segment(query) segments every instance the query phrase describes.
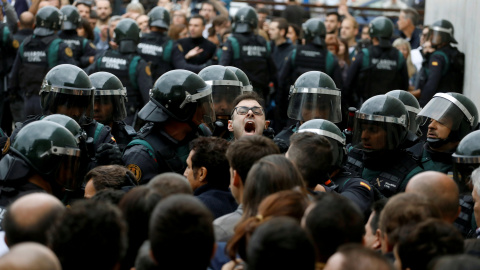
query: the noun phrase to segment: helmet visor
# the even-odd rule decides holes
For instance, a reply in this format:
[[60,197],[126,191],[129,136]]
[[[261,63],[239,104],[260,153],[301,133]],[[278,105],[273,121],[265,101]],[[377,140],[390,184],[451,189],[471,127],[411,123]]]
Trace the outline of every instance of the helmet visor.
[[94,93],[93,89],[83,89],[64,87],[47,86],[49,85],[43,87],[41,91],[43,112],[45,114],[63,114],[72,118],[78,122],[83,117],[92,118],[93,116]]
[[227,81],[207,81],[206,83],[212,85],[212,93],[215,115],[224,116],[229,116],[233,108],[233,102],[236,97],[242,94],[242,86],[241,82],[237,81],[231,81],[225,80]]
[[406,134],[406,121],[405,117],[398,118],[394,117],[374,115],[370,115],[357,112],[354,124],[354,129],[352,141],[352,145],[357,148],[364,150],[374,151],[379,150],[392,150],[397,148],[403,140]]
[[473,188],[471,180],[471,176],[472,172],[480,166],[480,157],[476,156],[461,156],[454,154],[452,155],[453,163],[453,177],[457,184],[460,190],[460,194],[467,192],[470,192]]
[[434,26],[432,29],[432,44],[434,45],[438,45],[445,42],[457,43],[453,36],[453,29],[451,28],[445,28],[438,26]]
[[119,121],[125,119],[127,114],[125,106],[126,96],[126,88],[116,90],[96,90],[95,93],[94,119],[101,123],[105,124],[109,124],[113,121]]
[[408,128],[412,133],[416,134],[419,129],[420,124],[424,122],[424,117],[420,116],[418,116],[418,114],[420,111],[421,110],[414,107],[406,105],[405,106],[408,112],[409,121],[408,122]]
[[418,116],[426,117],[425,118],[422,124],[423,126],[429,118],[433,119],[452,130],[458,130],[464,115],[467,119],[471,119],[472,124],[473,119],[468,111],[458,100],[451,96],[447,94],[440,93],[435,95],[432,99],[418,114]]
[[203,124],[207,125],[210,129],[212,132],[214,129],[214,123],[216,120],[213,100],[211,95],[209,95],[198,99],[197,103],[198,103],[196,112],[195,113],[193,121],[199,125],[203,123]]
[[303,121],[307,121],[313,119],[324,119],[336,123],[341,122],[342,118],[341,113],[341,99],[340,92],[341,91],[323,88],[298,88],[292,87],[291,94],[287,114],[289,118]]
[[74,190],[79,187],[83,180],[78,178],[76,173],[80,170],[81,153],[80,149],[76,148],[68,147],[59,147],[53,146],[51,150],[50,149],[50,154],[60,155],[59,164],[59,168],[56,175],[55,181],[63,187],[68,190]]

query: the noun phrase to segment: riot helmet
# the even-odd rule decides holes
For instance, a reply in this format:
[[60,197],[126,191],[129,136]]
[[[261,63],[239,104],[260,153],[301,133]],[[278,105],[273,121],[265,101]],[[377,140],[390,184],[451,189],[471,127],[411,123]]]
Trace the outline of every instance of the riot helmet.
[[158,6],[154,8],[148,13],[149,21],[149,26],[151,27],[153,26],[161,28],[168,29],[170,24],[170,15],[168,11],[164,8]]
[[50,121],[59,124],[64,127],[72,133],[76,139],[78,145],[79,144],[86,140],[87,136],[86,132],[82,129],[80,125],[73,119],[65,115],[59,114],[52,114],[42,119],[42,121]]
[[137,51],[137,45],[140,41],[140,29],[134,20],[129,18],[121,20],[116,26],[114,30],[114,35],[113,39],[118,45],[118,51],[122,53],[132,53]]
[[81,17],[76,7],[71,5],[65,5],[59,10],[62,12],[63,16],[63,30],[76,30],[81,24]]
[[326,28],[324,24],[320,19],[316,18],[312,18],[303,23],[302,26],[305,40],[312,42],[314,44],[319,45],[325,47]]
[[429,138],[427,134],[427,143],[433,148],[437,148],[449,142],[456,142],[460,141],[469,133],[476,128],[478,121],[478,112],[476,106],[470,99],[463,95],[458,93],[436,93],[433,97],[418,114],[419,117],[424,117],[422,125],[430,121],[434,120],[450,129],[450,132],[447,138]]
[[299,133],[304,132],[310,132],[318,134],[326,137],[330,142],[332,146],[333,160],[333,164],[336,168],[334,169],[341,168],[343,161],[346,156],[346,137],[335,124],[327,120],[321,119],[313,119],[306,122],[300,126],[297,132]]
[[341,109],[341,94],[340,90],[336,88],[334,81],[325,73],[318,71],[311,71],[303,74],[298,78],[290,90],[289,104],[287,114],[289,118],[298,120],[303,122],[313,119],[325,119],[338,124],[342,120]]
[[234,33],[250,33],[254,31],[257,27],[258,23],[258,16],[254,8],[250,7],[251,6],[247,6],[239,9],[236,13],[233,20],[232,28]]
[[127,114],[125,108],[127,91],[120,80],[113,74],[106,72],[97,72],[89,76],[90,80],[95,91],[94,118],[97,121],[105,125],[108,125],[115,121],[120,121],[126,118]]
[[437,46],[442,44],[443,43],[452,43],[457,44],[457,42],[454,37],[454,28],[451,22],[447,20],[439,20],[434,23],[431,28],[432,30],[432,37],[431,42],[433,47],[437,47]]
[[227,120],[229,118],[233,109],[233,102],[236,97],[242,94],[242,83],[238,79],[234,72],[227,68],[223,66],[217,65],[212,65],[214,66],[209,66],[201,70],[198,75],[212,88],[212,95],[215,112],[216,117],[219,118],[223,117]]
[[377,95],[365,101],[355,115],[353,136],[352,143],[355,147],[367,152],[382,150],[395,150],[403,143],[408,133],[408,113],[404,105],[399,99],[386,95]]
[[53,183],[54,181],[63,187],[69,190],[73,190],[81,184],[76,181],[76,173],[79,169],[81,152],[78,147],[76,139],[68,129],[56,123],[49,121],[37,121],[27,125],[20,130],[10,149],[11,152],[25,161],[34,170],[43,177]]
[[471,190],[470,181],[470,176],[473,171],[480,166],[480,130],[476,130],[465,136],[459,143],[455,152],[452,156],[453,164],[453,176],[459,187],[461,193]]
[[139,118],[146,121],[159,123],[166,121],[169,117],[177,121],[192,124],[192,119],[194,124],[198,126],[201,122],[208,125],[213,129],[213,124],[215,121],[215,115],[213,107],[212,90],[210,86],[205,83],[203,79],[193,72],[178,69],[170,71],[162,75],[155,83],[153,87],[150,91],[150,100],[138,113]]
[[248,92],[252,92],[253,91],[253,87],[251,84],[250,80],[249,80],[247,75],[240,69],[236,67],[232,66],[227,66],[227,68],[233,71],[237,77],[239,81],[241,81],[243,86],[242,87],[242,93]]
[[394,29],[394,25],[392,21],[388,18],[383,16],[379,16],[372,20],[369,25],[369,33],[371,38],[376,37],[379,41],[379,45],[382,47],[389,47],[391,46],[390,39],[392,37]]
[[418,113],[420,112],[421,108],[418,101],[410,92],[402,90],[393,90],[385,94],[396,98],[403,102],[408,112],[408,130],[417,136],[422,136],[422,133],[420,129],[420,124],[423,118],[421,117],[417,117]]
[[54,34],[54,32],[61,29],[63,20],[63,16],[60,10],[53,6],[46,6],[40,9],[39,9],[36,15],[36,26],[34,32],[35,35],[42,36],[48,36]]
[[72,118],[80,124],[80,121],[91,120],[93,116],[94,90],[90,81],[87,75],[83,70],[76,66],[68,64],[62,64],[51,69],[46,75],[43,81],[40,92],[42,109],[44,115],[55,114],[64,114]]

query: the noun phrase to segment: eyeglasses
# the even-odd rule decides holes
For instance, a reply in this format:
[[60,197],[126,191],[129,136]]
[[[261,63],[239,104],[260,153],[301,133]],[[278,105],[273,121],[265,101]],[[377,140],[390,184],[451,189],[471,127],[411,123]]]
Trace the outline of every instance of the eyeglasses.
[[261,116],[264,114],[263,109],[264,108],[258,107],[254,107],[238,106],[233,109],[232,114],[235,112],[236,109],[238,115],[246,115],[250,110],[252,111],[254,115]]

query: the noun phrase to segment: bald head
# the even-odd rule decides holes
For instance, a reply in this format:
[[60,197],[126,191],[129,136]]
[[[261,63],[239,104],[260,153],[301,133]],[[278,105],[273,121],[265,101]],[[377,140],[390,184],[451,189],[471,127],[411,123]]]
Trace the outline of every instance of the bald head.
[[458,216],[460,210],[459,203],[459,190],[455,181],[443,173],[434,171],[426,171],[416,175],[411,179],[407,185],[406,190],[407,193],[416,193],[421,195],[426,198],[441,211],[442,219],[452,224]]
[[161,194],[162,198],[164,198],[170,195],[177,194],[193,194],[192,189],[187,179],[182,175],[177,173],[173,173],[163,173],[155,177],[148,182],[148,187],[154,189]]
[[34,14],[28,11],[26,11],[20,14],[18,25],[19,23],[19,29],[33,29],[34,27],[35,18]]
[[46,232],[58,215],[62,213],[65,208],[61,202],[54,196],[44,193],[32,193],[19,198],[10,205],[3,221],[5,233],[6,242],[8,246],[12,246],[17,243],[29,241],[37,242],[42,244],[46,244]]
[[44,246],[40,244],[31,242],[25,242],[12,247],[9,252],[0,258],[0,269],[28,270],[61,270],[61,266],[59,260],[51,250]]

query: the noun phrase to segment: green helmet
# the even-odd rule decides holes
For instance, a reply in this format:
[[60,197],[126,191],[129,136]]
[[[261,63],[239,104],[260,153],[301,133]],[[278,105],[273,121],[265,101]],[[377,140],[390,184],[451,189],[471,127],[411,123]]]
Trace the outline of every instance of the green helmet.
[[54,34],[56,31],[61,29],[63,20],[63,16],[59,9],[53,6],[46,6],[40,9],[36,15],[36,26],[34,32],[35,35],[42,36],[46,36]]
[[37,121],[27,125],[20,130],[10,149],[10,151],[17,155],[30,165],[35,171],[53,183],[53,180],[67,189],[73,190],[81,184],[76,181],[76,173],[79,168],[80,160],[80,151],[75,138],[69,130],[59,124],[49,121]]
[[258,25],[258,16],[254,8],[250,7],[251,6],[247,6],[239,9],[236,13],[234,17],[232,28],[234,33],[250,33],[254,31],[257,27]]
[[227,66],[227,68],[233,71],[237,77],[239,81],[241,81],[243,86],[242,87],[242,93],[248,92],[252,92],[253,91],[253,87],[250,82],[247,75],[240,69],[236,67],[231,66]]
[[316,18],[312,18],[303,23],[302,26],[305,40],[310,41],[314,44],[318,45],[325,46],[326,28],[324,24],[320,19]]
[[392,21],[388,18],[383,16],[379,16],[372,20],[369,25],[369,33],[371,38],[375,37],[379,39],[380,45],[380,46],[384,47],[388,47],[391,46],[390,39],[392,37],[394,29],[394,25]]
[[242,83],[238,79],[234,72],[226,67],[218,65],[213,65],[205,68],[200,71],[198,75],[209,85],[211,85],[212,89],[212,94],[215,111],[215,116],[221,116],[228,117],[231,115],[233,108],[233,100],[238,96],[242,94]]
[[[90,80],[95,91],[94,119],[103,124],[108,125],[115,121],[119,121],[125,119],[127,115],[125,106],[127,91],[120,80],[113,74],[106,72],[97,72],[89,76]],[[103,115],[99,107],[101,106],[111,106],[112,111],[110,115]]]
[[63,30],[76,30],[81,24],[81,17],[76,7],[71,5],[64,5],[60,10],[62,13],[64,17],[63,18]]
[[158,7],[153,8],[148,14],[149,20],[149,26],[153,26],[168,29],[170,24],[170,14],[165,8],[157,6]]
[[289,118],[301,121],[307,121],[313,119],[325,119],[337,123],[341,122],[342,118],[341,111],[341,93],[330,76],[325,73],[318,71],[311,71],[303,74],[296,80],[295,84],[291,87],[290,92],[289,104],[287,114]]
[[417,115],[425,118],[424,125],[428,119],[434,119],[451,130],[447,138],[443,139],[426,138],[431,147],[436,148],[451,141],[456,142],[460,141],[468,134],[475,129],[478,123],[478,112],[476,106],[470,99],[463,95],[458,93],[437,93]]
[[137,45],[140,41],[140,29],[134,20],[129,18],[121,20],[117,25],[114,30],[114,35],[113,40],[118,44],[119,48],[118,47],[119,52],[126,53],[132,53],[137,51]]
[[73,119],[65,115],[59,114],[55,114],[47,116],[41,120],[44,121],[50,121],[59,124],[64,127],[68,130],[74,135],[77,140],[77,143],[79,143],[80,139],[86,137],[86,134],[77,122]]
[[457,42],[454,37],[454,29],[453,25],[450,21],[446,20],[439,20],[434,23],[431,28],[432,30],[432,45],[435,46],[439,45],[443,43],[452,43],[457,44]]
[[421,108],[417,99],[410,92],[403,90],[393,90],[385,94],[396,98],[403,102],[408,112],[408,129],[414,134],[418,136],[422,135],[420,128],[420,124],[422,121],[422,117],[417,117],[418,113],[420,112]]
[[40,92],[42,109],[44,115],[55,114],[64,114],[72,118],[78,122],[85,117],[90,119],[93,117],[94,91],[91,83],[87,75],[83,70],[76,66],[68,64],[63,64],[52,68],[46,75],[43,81]]
[[473,170],[474,170],[480,166],[480,130],[476,130],[467,135],[460,141],[455,152],[452,156],[453,164],[453,172],[454,180],[458,183],[461,193],[468,191],[467,187],[470,181],[470,176]]
[[367,99],[356,113],[355,118],[352,145],[365,151],[386,150],[393,150],[398,148],[404,141],[408,133],[408,113],[403,103],[397,98],[387,95],[378,95]]
[[211,125],[215,122],[215,115],[213,107],[212,94],[211,87],[205,83],[203,79],[196,74],[190,71],[178,69],[170,71],[162,75],[155,83],[153,87],[150,91],[150,101],[139,111],[138,115],[140,119],[151,122],[165,122],[169,117],[178,121],[191,123],[192,117],[201,117],[204,119],[195,119],[195,121]]
[[333,148],[333,164],[335,168],[339,168],[342,166],[344,158],[346,157],[346,137],[335,124],[327,120],[321,119],[313,119],[306,122],[300,126],[297,132],[299,133],[304,132],[310,132],[318,134],[327,137],[331,144]]

